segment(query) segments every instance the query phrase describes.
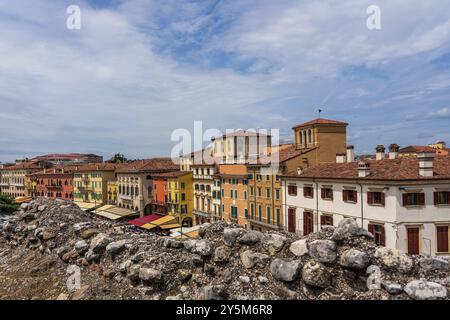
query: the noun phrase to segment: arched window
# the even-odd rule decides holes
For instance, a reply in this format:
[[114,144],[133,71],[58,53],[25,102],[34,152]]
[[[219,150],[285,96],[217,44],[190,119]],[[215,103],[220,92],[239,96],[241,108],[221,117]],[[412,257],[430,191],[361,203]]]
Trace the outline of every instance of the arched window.
[[138,196],[139,194],[139,187],[136,187],[135,190],[135,195]]
[[302,144],[303,142],[302,135],[302,131],[298,131],[299,144]]

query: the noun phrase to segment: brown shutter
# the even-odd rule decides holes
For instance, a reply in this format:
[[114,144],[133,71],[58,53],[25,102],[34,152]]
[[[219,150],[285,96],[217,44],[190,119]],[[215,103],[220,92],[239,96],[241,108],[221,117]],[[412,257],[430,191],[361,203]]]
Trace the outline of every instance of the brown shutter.
[[419,193],[418,196],[419,205],[423,206],[424,204],[425,206],[425,193]]
[[325,197],[325,189],[323,188],[321,188],[321,198],[324,199]]
[[331,195],[330,199],[333,200],[334,194],[333,189],[330,189],[330,195]]
[[367,195],[367,200],[368,204],[373,204],[373,192],[368,192]]
[[439,201],[439,192],[434,192],[434,205],[438,205]]
[[381,192],[381,202],[382,206],[385,206],[385,193],[383,192]]
[[449,251],[448,242],[448,226],[438,226],[437,228],[436,226],[437,234],[437,251],[440,252],[447,252]]
[[322,215],[320,216],[320,220],[321,226],[322,226],[326,224],[326,216]]
[[374,225],[373,224],[369,224],[368,227],[368,231],[373,234],[374,234]]
[[358,193],[355,189],[355,191],[353,191],[354,195],[354,202],[357,203],[358,203]]
[[348,201],[348,191],[347,190],[343,190],[343,194],[342,192],[343,197],[343,201]]
[[446,204],[450,204],[450,192],[445,192],[446,196]]
[[408,204],[408,194],[406,193],[405,192],[402,196],[403,206],[407,206]]
[[381,226],[381,241],[380,245],[383,246],[387,245],[386,244],[385,241],[386,243],[385,238],[385,227],[383,226]]

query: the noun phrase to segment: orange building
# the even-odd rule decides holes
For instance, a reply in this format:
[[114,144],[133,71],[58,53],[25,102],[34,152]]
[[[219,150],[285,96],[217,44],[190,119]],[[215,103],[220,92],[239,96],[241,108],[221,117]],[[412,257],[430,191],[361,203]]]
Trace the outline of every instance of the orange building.
[[248,185],[247,166],[240,164],[223,164],[219,166],[219,173],[221,180],[222,217],[227,221],[232,221],[237,223],[240,225],[247,227],[248,223],[247,219],[248,217]]
[[35,185],[34,196],[39,197],[46,197],[56,199],[73,200],[73,173],[77,167],[73,166],[67,166],[58,168],[45,169],[42,171],[29,175],[29,177],[34,184]]

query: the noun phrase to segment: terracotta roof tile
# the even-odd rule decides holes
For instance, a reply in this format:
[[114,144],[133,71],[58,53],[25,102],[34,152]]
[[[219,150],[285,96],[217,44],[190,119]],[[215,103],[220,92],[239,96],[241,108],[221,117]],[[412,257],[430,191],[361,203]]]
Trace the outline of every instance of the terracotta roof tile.
[[161,178],[175,178],[190,174],[192,172],[184,171],[173,171],[171,172],[161,173],[153,174],[152,177]]
[[434,157],[434,177],[423,177],[419,175],[419,162],[417,158],[405,158],[403,157],[395,159],[373,160],[367,161],[370,165],[370,175],[364,178],[358,178],[358,162],[344,163],[331,163],[321,164],[305,169],[300,176],[296,171],[287,173],[284,177],[315,178],[344,179],[377,180],[391,180],[395,181],[408,180],[450,179],[450,156]]
[[348,125],[348,123],[340,121],[328,119],[320,118],[318,118],[301,124],[299,124],[293,127],[293,129],[300,127],[308,126],[313,125],[319,124],[334,125]]
[[154,158],[150,159],[136,160],[126,164],[116,170],[119,173],[143,172],[150,172],[171,171],[178,170],[180,165],[175,164],[170,157],[163,157],[159,158]]

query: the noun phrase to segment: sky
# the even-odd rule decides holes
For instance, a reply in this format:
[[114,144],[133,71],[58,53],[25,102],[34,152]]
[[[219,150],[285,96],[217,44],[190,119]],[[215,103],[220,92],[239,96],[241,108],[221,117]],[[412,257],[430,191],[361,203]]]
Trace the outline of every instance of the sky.
[[[442,140],[450,142],[450,1],[394,0],[385,1],[345,0],[304,1],[300,0],[206,0],[200,1],[178,0],[69,0],[0,0],[0,161],[6,162],[46,153],[73,152],[96,153],[108,158],[116,152],[123,152],[129,159],[168,155],[177,142],[171,141],[172,131],[181,128],[192,130],[196,120],[203,121],[203,129],[279,128],[282,140],[292,139],[292,126],[317,117],[317,109],[322,109],[322,117],[348,122],[348,144],[353,144],[357,154],[373,153],[377,144],[422,145]],[[81,29],[72,31],[66,27],[68,5],[78,5],[81,10]],[[369,16],[366,11],[371,4],[380,7],[381,30],[368,30],[366,22]]]

